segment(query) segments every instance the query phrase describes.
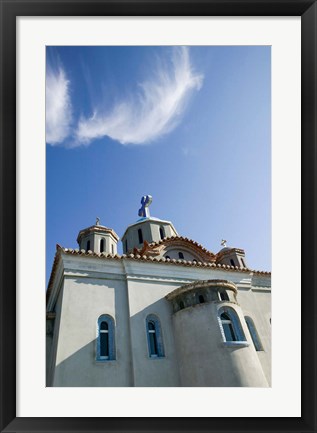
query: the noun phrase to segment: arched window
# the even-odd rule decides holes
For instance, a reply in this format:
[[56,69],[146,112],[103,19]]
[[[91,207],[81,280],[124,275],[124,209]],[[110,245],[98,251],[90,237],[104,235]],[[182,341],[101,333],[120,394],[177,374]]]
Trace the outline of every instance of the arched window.
[[184,259],[184,256],[182,252],[180,252],[178,253],[179,259]]
[[185,307],[184,302],[182,301],[180,301],[180,305],[179,303],[180,309],[184,309]]
[[126,238],[125,243],[125,248],[126,252],[125,250],[126,254],[128,251],[128,242]]
[[104,243],[105,245],[105,241],[106,240],[102,239],[100,241],[100,253],[104,252],[105,247]]
[[199,303],[204,303],[205,301],[204,296],[203,295],[199,295],[199,299],[198,297],[199,301]]
[[142,230],[140,229],[138,229],[138,236],[140,245],[142,242],[143,244],[143,237]]
[[160,226],[159,230],[160,234],[160,238],[163,239],[165,238],[165,231],[163,226]]
[[261,343],[261,341],[257,332],[255,325],[253,321],[250,317],[246,316],[245,315],[245,320],[247,324],[254,346],[257,352],[258,351],[263,351],[263,347]]
[[164,351],[162,338],[161,327],[159,319],[154,315],[149,315],[146,319],[146,329],[147,333],[148,345],[149,354],[150,358],[164,357]]
[[237,337],[234,331],[233,325],[230,316],[226,313],[222,313],[220,317],[221,321],[222,328],[225,335],[225,340],[228,341],[237,341]]
[[235,266],[235,263],[233,259],[230,259],[230,262],[232,266]]
[[225,290],[221,290],[220,292],[219,290],[219,294],[220,300],[225,301],[229,301],[229,298],[227,292]]
[[114,325],[114,321],[112,317],[108,315],[103,315],[99,317],[97,327],[97,352],[96,361],[104,361],[115,360],[115,337],[114,333],[115,329]]
[[87,241],[86,251],[89,251],[90,249],[90,240]]
[[244,335],[240,321],[237,314],[233,308],[227,307],[223,307],[218,310],[218,319],[223,339],[225,342],[229,342],[246,341],[245,335]]
[[115,245],[111,244],[111,249],[113,255],[114,253],[114,246]]

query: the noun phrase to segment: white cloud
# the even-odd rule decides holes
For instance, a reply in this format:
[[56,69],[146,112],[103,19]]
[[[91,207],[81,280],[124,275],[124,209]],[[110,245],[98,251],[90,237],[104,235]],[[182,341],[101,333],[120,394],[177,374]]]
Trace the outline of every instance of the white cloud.
[[161,62],[151,79],[140,84],[137,93],[130,98],[115,105],[111,111],[105,114],[105,110],[95,110],[94,114],[88,118],[83,117],[79,120],[77,129],[74,133],[75,141],[72,145],[88,144],[94,139],[107,136],[124,144],[146,144],[173,130],[180,121],[188,99],[193,90],[199,90],[202,84],[203,76],[194,72],[190,63],[188,48],[182,47],[173,49],[173,54],[170,64],[165,64]]
[[46,77],[46,142],[52,145],[55,145],[63,142],[66,137],[70,134],[71,130],[70,126],[72,119],[72,107],[69,92],[69,87],[70,83],[64,71],[60,66],[55,73],[50,67],[48,67]]

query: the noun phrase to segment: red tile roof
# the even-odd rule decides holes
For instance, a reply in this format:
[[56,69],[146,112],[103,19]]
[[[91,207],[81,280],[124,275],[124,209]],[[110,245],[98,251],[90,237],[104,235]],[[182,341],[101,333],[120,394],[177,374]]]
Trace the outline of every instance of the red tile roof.
[[[57,244],[56,247],[56,252],[46,295],[47,300],[49,299],[54,279],[57,269],[58,263],[62,254],[95,258],[110,260],[119,260],[126,259],[131,260],[165,264],[172,265],[178,265],[190,267],[195,267],[210,268],[235,272],[254,273],[258,275],[271,275],[270,272],[251,270],[248,268],[241,268],[237,266],[233,266],[222,264],[217,264],[213,262],[200,262],[188,261],[181,259],[167,259],[163,257],[153,257],[145,255],[136,254],[123,254],[123,255],[104,253],[94,253],[96,252],[68,248],[64,248]],[[160,244],[166,242],[166,240],[161,241],[153,244]],[[197,242],[191,241],[191,242],[202,248]],[[190,241],[189,239],[185,238],[180,239]]]

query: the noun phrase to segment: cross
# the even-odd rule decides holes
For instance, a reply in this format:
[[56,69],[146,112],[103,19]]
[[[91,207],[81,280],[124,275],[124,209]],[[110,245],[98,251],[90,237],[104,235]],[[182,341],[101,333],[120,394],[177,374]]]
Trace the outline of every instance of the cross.
[[227,245],[226,246],[227,240],[222,239],[221,244],[222,246],[226,247]]
[[141,217],[150,217],[150,213],[148,208],[149,206],[152,202],[152,196],[148,195],[144,196],[143,196],[141,200],[141,205],[142,205],[138,212],[138,215]]

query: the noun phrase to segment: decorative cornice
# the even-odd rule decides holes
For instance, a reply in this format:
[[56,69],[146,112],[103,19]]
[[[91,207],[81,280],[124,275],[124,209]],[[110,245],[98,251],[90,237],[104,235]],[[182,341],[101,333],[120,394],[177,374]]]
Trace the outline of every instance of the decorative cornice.
[[101,234],[108,233],[112,235],[117,242],[119,240],[119,236],[117,235],[113,229],[100,225],[94,225],[80,231],[77,238],[77,242],[79,243],[82,237],[83,237],[92,233],[97,233]]
[[104,253],[96,253],[91,251],[64,248],[57,244],[56,247],[56,252],[50,277],[46,296],[48,301],[52,290],[53,283],[59,261],[62,253],[67,255],[80,256],[88,259],[91,258],[97,258],[103,260],[134,260],[134,261],[151,263],[183,266],[201,268],[211,268],[215,270],[224,270],[232,272],[237,272],[250,274],[251,273],[258,275],[271,276],[270,272],[251,270],[247,268],[222,264],[217,264],[213,262],[202,262],[188,261],[180,259],[167,259],[163,257],[153,257],[145,255],[133,254],[125,254],[121,255],[115,254],[115,255],[103,252]]
[[209,288],[211,287],[228,289],[234,291],[235,295],[237,293],[237,289],[235,284],[227,280],[222,280],[215,279],[211,280],[199,280],[192,283],[186,284],[176,289],[165,296],[165,298],[169,301],[173,300],[178,296],[184,293],[203,288]]

